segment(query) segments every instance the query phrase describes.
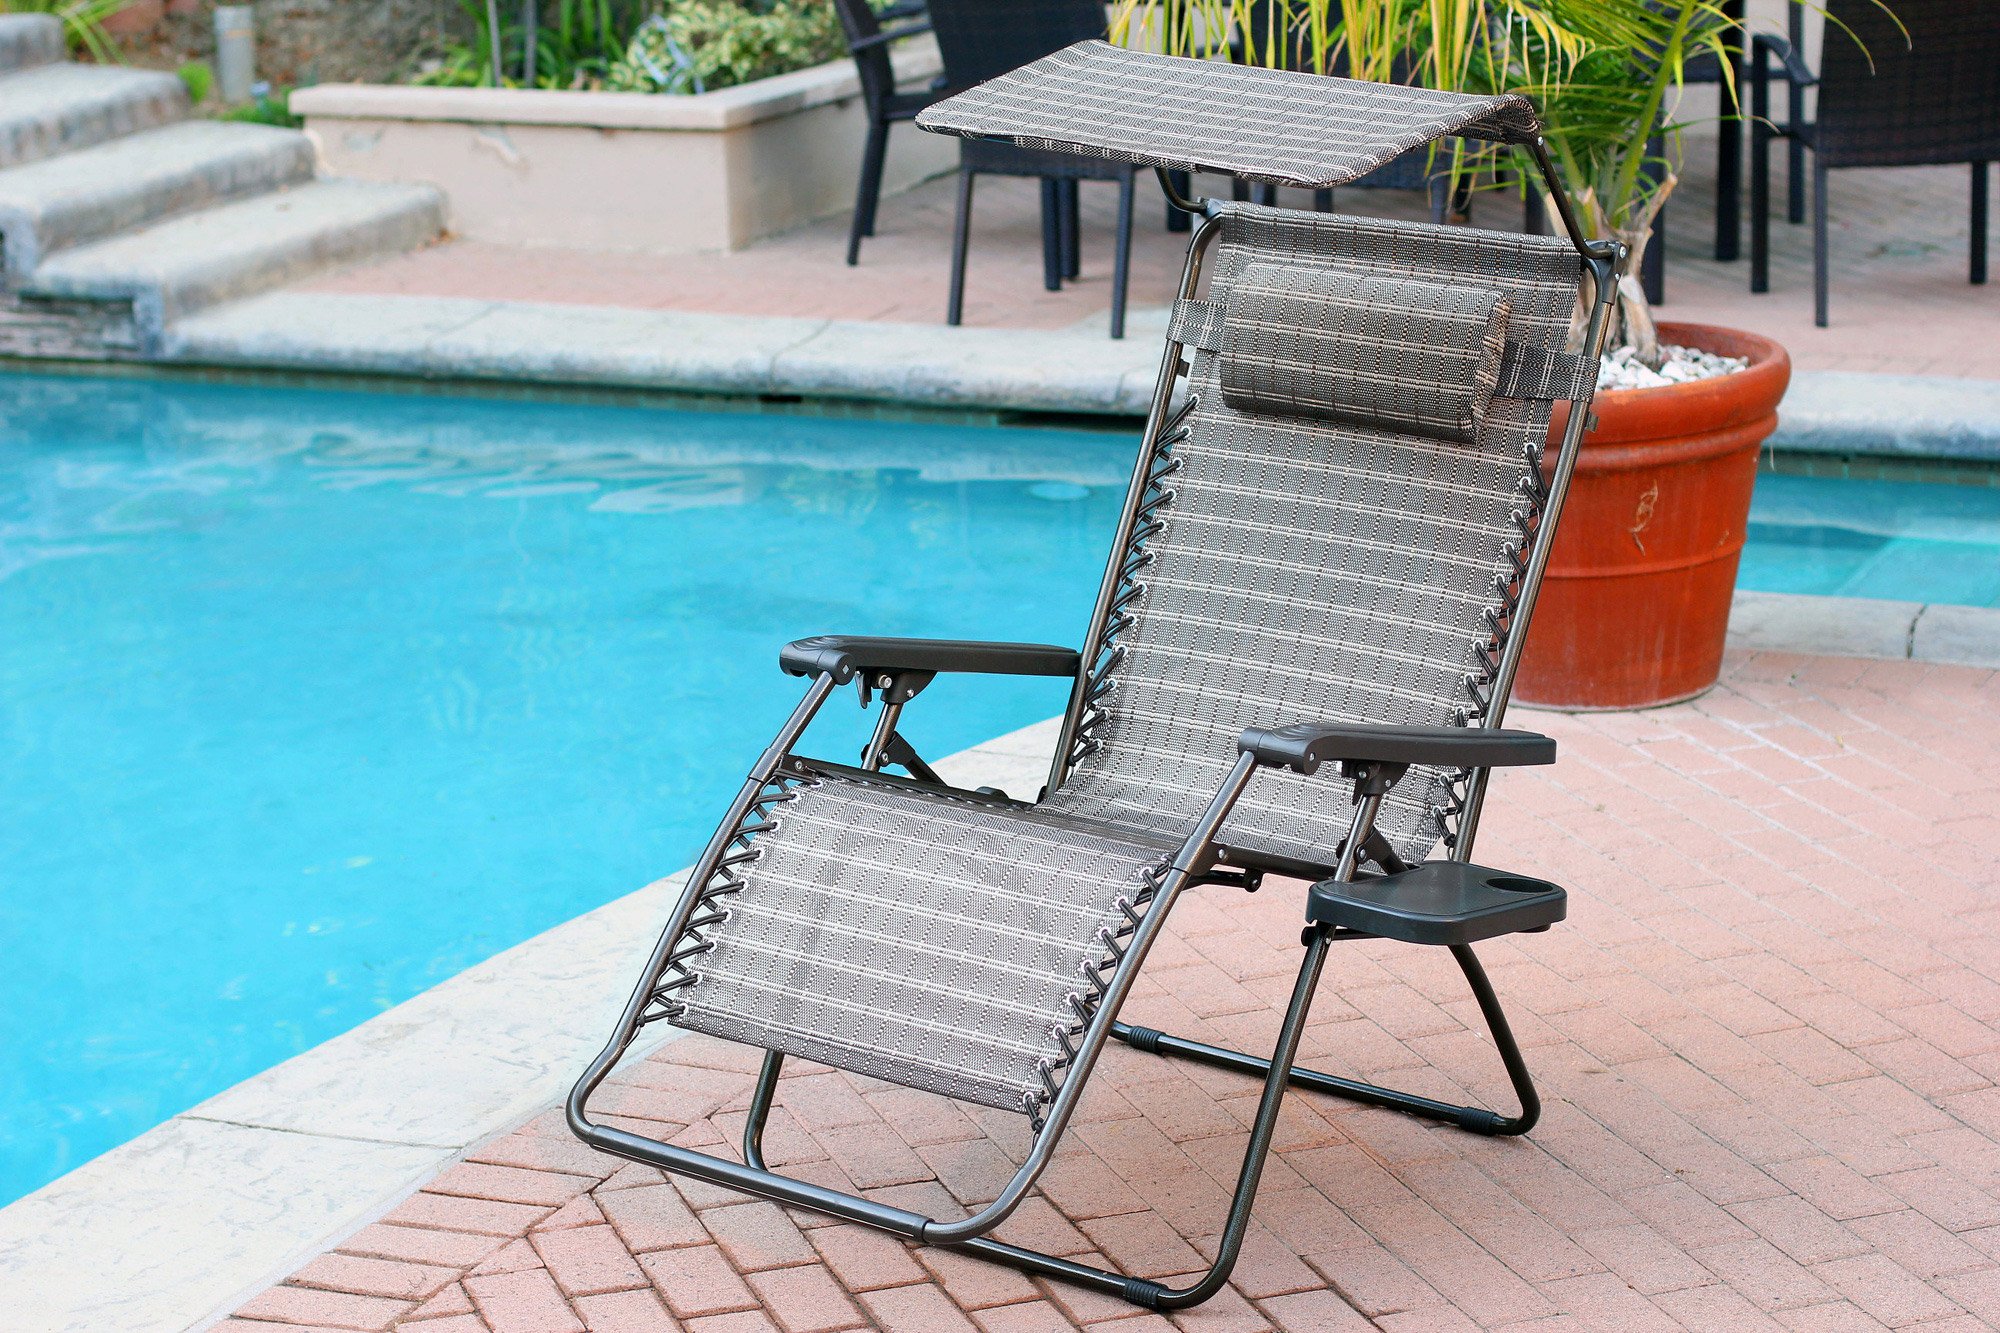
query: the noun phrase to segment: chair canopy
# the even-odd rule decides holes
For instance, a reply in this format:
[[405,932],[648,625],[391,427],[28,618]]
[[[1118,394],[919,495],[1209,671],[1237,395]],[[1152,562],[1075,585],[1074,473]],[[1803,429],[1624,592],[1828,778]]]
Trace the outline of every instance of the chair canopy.
[[926,130],[1177,170],[1204,171],[1286,186],[1327,189],[1356,180],[1415,148],[1448,136],[1526,144],[1541,134],[1533,104],[1518,95],[1476,96],[1123,50],[1102,40],[1089,40],[1042,57],[927,109],[917,121]]

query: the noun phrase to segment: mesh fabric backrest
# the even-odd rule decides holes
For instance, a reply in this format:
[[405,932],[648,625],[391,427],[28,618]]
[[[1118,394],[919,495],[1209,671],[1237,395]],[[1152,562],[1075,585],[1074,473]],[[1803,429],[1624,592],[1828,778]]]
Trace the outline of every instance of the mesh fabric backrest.
[[[1327,421],[1237,412],[1222,401],[1215,353],[1194,352],[1187,389],[1195,401],[1145,562],[1130,621],[1116,628],[1111,688],[1084,732],[1084,755],[1054,802],[1069,811],[1114,822],[1185,831],[1221,785],[1243,728],[1313,719],[1449,725],[1482,714],[1465,677],[1485,678],[1489,624],[1524,536],[1514,518],[1548,424],[1549,402],[1494,398],[1476,443],[1453,443]],[[1564,240],[1240,206],[1227,207],[1211,267],[1210,298],[1225,303],[1245,264],[1263,259],[1360,275],[1491,289],[1508,301],[1510,339],[1560,352],[1581,276],[1576,253]],[[1349,822],[1348,787],[1329,772],[1310,778],[1260,773],[1222,833],[1225,843],[1315,863],[1329,862]],[[1445,773],[1416,772],[1396,787],[1378,826],[1406,859],[1419,859],[1436,841],[1454,800]]]
[[1872,0],[1833,0],[1823,40],[1822,78],[1817,107],[1819,152],[1828,166],[1902,165],[1990,160],[2000,154],[2000,0],[1895,0],[1886,12]]

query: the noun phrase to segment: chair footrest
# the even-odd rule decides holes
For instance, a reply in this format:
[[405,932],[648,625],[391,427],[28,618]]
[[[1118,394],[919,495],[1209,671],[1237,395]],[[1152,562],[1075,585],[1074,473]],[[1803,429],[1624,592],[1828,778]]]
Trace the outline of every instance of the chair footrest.
[[1435,860],[1406,871],[1347,882],[1325,880],[1312,886],[1307,905],[1308,921],[1417,944],[1438,945],[1466,944],[1507,934],[1545,929],[1566,916],[1566,890],[1553,883],[1475,865]]

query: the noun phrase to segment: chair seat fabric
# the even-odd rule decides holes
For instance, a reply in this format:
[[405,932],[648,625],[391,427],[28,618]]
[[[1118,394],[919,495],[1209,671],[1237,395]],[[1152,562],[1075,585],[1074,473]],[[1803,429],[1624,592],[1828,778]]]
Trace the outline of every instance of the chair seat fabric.
[[1108,956],[1104,936],[1129,924],[1120,902],[1142,905],[1179,841],[1039,809],[993,805],[882,784],[831,778],[806,781],[774,808],[775,827],[756,838],[757,858],[741,871],[744,887],[722,900],[726,918],[712,928],[675,1025],[986,1105],[1031,1113],[1044,1089],[1042,1070],[1065,1064],[1060,1035],[1077,1020],[1071,997],[1091,995],[1092,968]]

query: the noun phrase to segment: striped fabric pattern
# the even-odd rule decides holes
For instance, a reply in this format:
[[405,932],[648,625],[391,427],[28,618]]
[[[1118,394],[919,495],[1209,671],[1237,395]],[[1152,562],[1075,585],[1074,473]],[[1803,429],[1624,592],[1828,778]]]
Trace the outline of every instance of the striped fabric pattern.
[[742,891],[731,895],[677,1025],[995,1107],[1023,1111],[1043,1089],[1040,1072],[1059,1048],[1052,1031],[1076,1017],[1068,997],[1090,993],[1088,968],[1106,955],[1099,932],[1124,920],[1117,902],[1142,903],[1154,874],[1181,841],[1117,830],[1043,811],[943,799],[880,784],[825,779],[800,786],[783,806]]
[[1464,443],[1473,442],[1495,388],[1506,337],[1508,302],[1490,288],[1448,286],[1405,279],[1377,279],[1331,270],[1307,272],[1269,262],[1247,264],[1229,302],[1219,376],[1223,401],[1236,411],[1304,417]]
[[1520,95],[1478,96],[1129,51],[1102,41],[1086,40],[926,108],[916,122],[926,130],[1151,166],[1206,171],[1303,188],[1330,188],[1356,179],[1447,135],[1525,144],[1541,132],[1533,105]]
[[[675,994],[675,1024],[1036,1118],[1065,1071],[1074,1043],[1167,861],[1231,769],[1242,729],[1317,718],[1443,724],[1477,719],[1477,686],[1491,675],[1491,627],[1523,540],[1524,485],[1538,465],[1550,404],[1495,396],[1470,444],[1296,415],[1238,411],[1222,395],[1220,355],[1196,349],[1186,387],[1192,403],[1146,493],[1153,526],[1123,611],[1088,656],[1110,665],[1096,677],[1078,765],[1067,783],[1034,808],[986,803],[879,781],[813,776],[772,807],[771,826],[708,891],[709,922],[685,938],[696,979]],[[1509,336],[1531,349],[1559,352],[1580,278],[1576,254],[1561,240],[1230,205],[1223,210],[1203,325],[1232,309],[1260,263],[1314,283],[1326,276],[1489,292],[1507,305]],[[1348,824],[1348,789],[1335,776],[1260,772],[1222,831],[1224,843],[1313,863],[1330,862]],[[1453,775],[1417,771],[1396,787],[1379,826],[1406,859],[1422,859],[1448,820]]]
[[[1484,713],[1472,687],[1490,674],[1488,614],[1499,608],[1523,534],[1517,520],[1551,415],[1549,402],[1494,397],[1474,443],[1462,444],[1327,421],[1241,412],[1223,398],[1219,355],[1196,350],[1186,389],[1195,402],[1158,534],[1150,540],[1130,623],[1116,632],[1117,661],[1083,760],[1057,798],[1067,810],[1115,822],[1187,828],[1225,778],[1244,727],[1315,719],[1450,726]],[[1576,254],[1564,240],[1237,205],[1224,206],[1207,301],[1235,315],[1242,285],[1255,266],[1278,263],[1302,280],[1320,273],[1494,291],[1509,306],[1508,335],[1527,348],[1559,353],[1581,276]],[[1323,864],[1344,834],[1350,809],[1344,785],[1326,776],[1260,773],[1222,833],[1224,843]],[[1406,860],[1420,860],[1439,840],[1450,797],[1447,774],[1418,771],[1394,788],[1377,826]]]

